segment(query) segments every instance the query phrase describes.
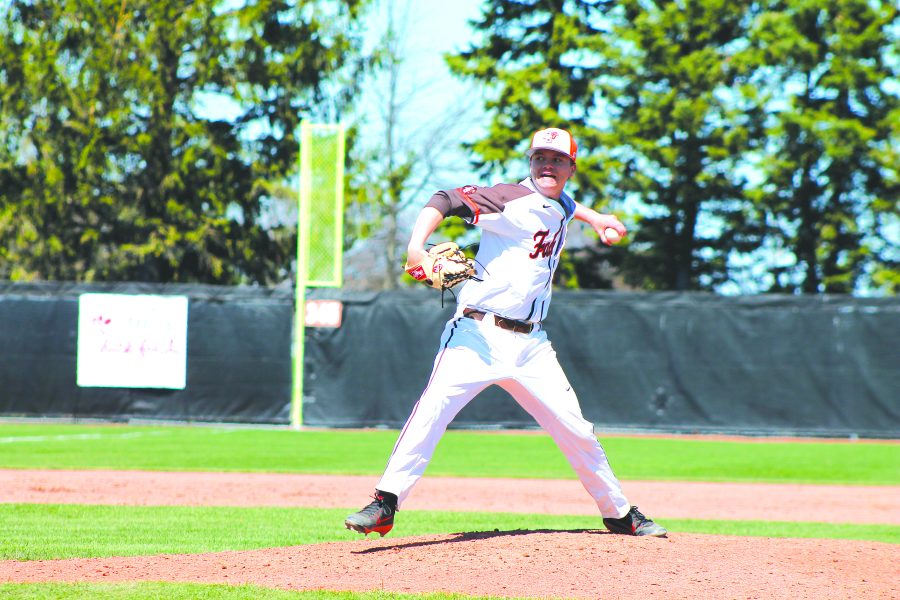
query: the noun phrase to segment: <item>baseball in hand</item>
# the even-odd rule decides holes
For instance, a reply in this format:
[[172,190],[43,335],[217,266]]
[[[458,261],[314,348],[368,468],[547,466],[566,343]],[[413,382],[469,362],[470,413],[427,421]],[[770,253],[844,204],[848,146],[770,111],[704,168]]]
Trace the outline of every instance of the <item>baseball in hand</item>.
[[607,228],[604,230],[604,234],[609,243],[613,244],[618,242],[621,238],[620,234],[613,228]]

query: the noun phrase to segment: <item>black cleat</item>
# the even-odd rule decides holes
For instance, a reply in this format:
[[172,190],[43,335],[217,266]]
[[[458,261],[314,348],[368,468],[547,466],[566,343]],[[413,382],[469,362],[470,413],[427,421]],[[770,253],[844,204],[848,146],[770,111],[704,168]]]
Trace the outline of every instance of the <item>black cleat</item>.
[[396,510],[396,503],[386,498],[386,494],[376,491],[373,502],[358,512],[348,516],[345,520],[345,528],[354,530],[365,535],[372,532],[379,533],[382,537],[392,529]]
[[667,533],[666,529],[645,516],[639,511],[637,506],[632,506],[629,512],[625,517],[619,518],[603,518],[603,522],[609,531],[618,534],[641,536],[666,537]]

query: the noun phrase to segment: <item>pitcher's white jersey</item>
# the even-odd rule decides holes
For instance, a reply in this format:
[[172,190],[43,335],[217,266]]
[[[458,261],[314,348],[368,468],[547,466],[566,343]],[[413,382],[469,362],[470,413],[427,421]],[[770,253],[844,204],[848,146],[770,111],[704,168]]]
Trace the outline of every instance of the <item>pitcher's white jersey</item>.
[[446,215],[455,215],[482,229],[481,242],[476,256],[477,276],[481,281],[471,280],[465,283],[457,297],[458,306],[475,308],[516,320],[539,322],[546,317],[552,294],[552,281],[565,240],[568,225],[575,211],[575,202],[564,193],[559,200],[549,198],[539,193],[529,177],[518,184],[500,184],[489,187],[466,186],[436,193],[428,203]]

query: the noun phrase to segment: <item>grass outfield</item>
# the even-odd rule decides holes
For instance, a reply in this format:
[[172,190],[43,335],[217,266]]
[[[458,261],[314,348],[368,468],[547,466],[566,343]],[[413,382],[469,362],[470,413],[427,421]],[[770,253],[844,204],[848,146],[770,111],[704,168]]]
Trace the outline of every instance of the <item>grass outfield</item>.
[[[397,436],[397,431],[295,431],[284,429],[162,426],[0,424],[0,468],[132,469],[137,470],[224,471],[375,475],[380,474]],[[895,442],[835,442],[813,439],[795,442],[756,440],[722,440],[695,438],[600,437],[617,476],[622,479],[825,484],[900,485],[900,445]],[[574,473],[551,439],[541,432],[529,433],[450,431],[443,437],[428,469],[428,476],[493,477],[575,479]]]
[[[343,519],[352,509],[142,506],[0,504],[0,560],[32,560],[195,553],[258,549],[360,539],[360,535],[343,528]],[[584,530],[603,529],[600,517],[506,513],[409,511],[400,514],[391,537],[487,531]],[[851,539],[900,544],[900,526],[869,524],[840,524],[763,521],[725,521],[665,519],[663,524],[673,533],[701,533],[738,536]]]

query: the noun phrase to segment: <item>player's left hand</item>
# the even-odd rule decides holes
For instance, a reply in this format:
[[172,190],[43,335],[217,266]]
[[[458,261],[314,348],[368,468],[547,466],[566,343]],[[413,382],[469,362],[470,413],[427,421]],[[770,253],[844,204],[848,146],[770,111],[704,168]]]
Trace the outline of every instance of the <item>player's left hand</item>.
[[475,278],[475,268],[474,261],[466,257],[456,242],[444,242],[433,247],[418,261],[414,264],[405,264],[404,269],[414,278],[430,286],[443,291],[451,288],[469,279]]

